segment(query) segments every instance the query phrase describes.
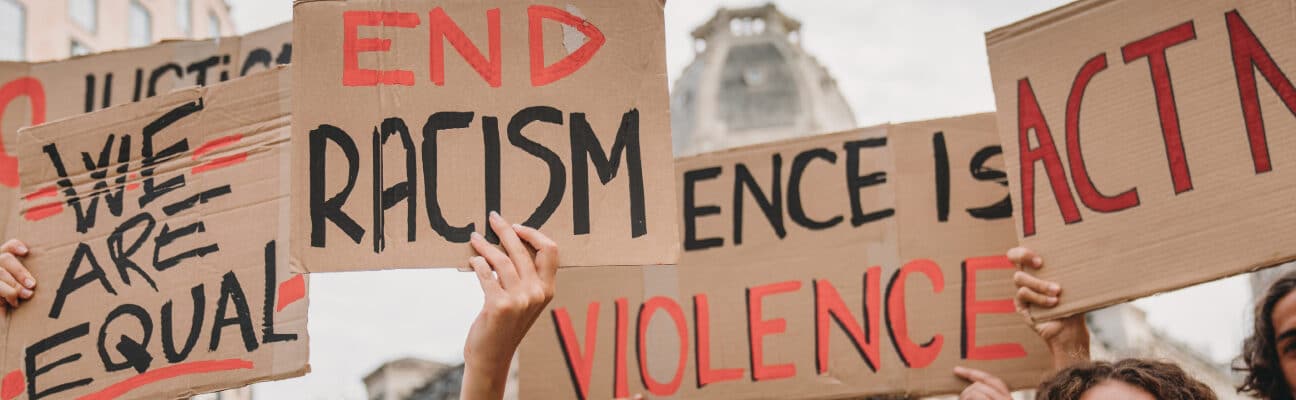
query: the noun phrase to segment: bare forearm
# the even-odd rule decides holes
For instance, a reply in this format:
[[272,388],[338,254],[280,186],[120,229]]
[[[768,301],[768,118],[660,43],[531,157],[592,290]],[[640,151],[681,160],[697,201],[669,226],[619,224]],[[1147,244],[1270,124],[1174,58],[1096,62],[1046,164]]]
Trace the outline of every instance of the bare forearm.
[[1069,341],[1066,343],[1052,344],[1049,346],[1052,354],[1053,363],[1053,367],[1055,371],[1063,369],[1078,363],[1090,361],[1089,338],[1087,334],[1079,338]]
[[460,396],[461,400],[499,400],[503,398],[508,377],[509,365],[512,360],[506,360],[502,363],[466,360]]

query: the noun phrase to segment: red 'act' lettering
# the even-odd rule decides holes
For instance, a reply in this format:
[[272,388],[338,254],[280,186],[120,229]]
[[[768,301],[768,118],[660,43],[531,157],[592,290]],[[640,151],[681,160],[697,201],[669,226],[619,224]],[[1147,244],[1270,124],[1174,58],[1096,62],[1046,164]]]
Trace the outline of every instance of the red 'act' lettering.
[[1176,194],[1182,193],[1193,188],[1181,136],[1176,104],[1166,56],[1166,48],[1196,39],[1193,21],[1188,21],[1164,31],[1130,43],[1121,48],[1125,64],[1146,56],[1150,70],[1169,166]]
[[1083,157],[1080,141],[1080,112],[1083,101],[1083,97],[1091,79],[1098,73],[1107,68],[1106,54],[1099,54],[1088,61],[1077,74],[1067,101],[1066,118],[1066,137],[1068,156],[1073,181],[1082,203],[1090,209],[1101,212],[1113,212],[1136,206],[1139,202],[1137,190],[1132,188],[1116,196],[1105,196],[1097,189],[1088,173]]
[[[1066,179],[1066,173],[1062,166],[1047,123],[1028,79],[1024,78],[1018,81],[1018,104],[1020,187],[1021,185],[1023,236],[1032,236],[1035,232],[1035,163],[1041,160],[1065,223],[1069,224],[1081,221],[1081,217],[1076,206]],[[1033,130],[1040,147],[1031,149],[1028,135]]]

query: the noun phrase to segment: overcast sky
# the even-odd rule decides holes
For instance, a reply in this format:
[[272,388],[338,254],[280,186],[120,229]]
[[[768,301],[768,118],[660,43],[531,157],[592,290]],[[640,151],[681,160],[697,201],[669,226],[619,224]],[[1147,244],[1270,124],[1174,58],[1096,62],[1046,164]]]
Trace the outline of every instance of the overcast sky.
[[[822,62],[835,77],[861,125],[916,120],[993,110],[993,97],[984,46],[984,32],[1065,3],[1059,0],[905,1],[861,0],[801,0],[773,2],[785,13],[803,22],[802,45]],[[481,303],[481,296],[471,274],[437,270],[312,275],[310,323],[312,372],[304,378],[256,385],[258,398],[364,399],[362,377],[385,361],[409,355],[454,363],[461,360],[462,344],[469,325]],[[1154,326],[1222,361],[1235,357],[1249,321],[1249,291],[1246,278],[1232,278],[1138,301]],[[738,7],[764,3],[747,1],[673,0],[666,8],[667,62],[672,83],[693,57],[689,31],[712,16],[718,6]],[[231,0],[236,27],[243,33],[291,20],[291,0]]]

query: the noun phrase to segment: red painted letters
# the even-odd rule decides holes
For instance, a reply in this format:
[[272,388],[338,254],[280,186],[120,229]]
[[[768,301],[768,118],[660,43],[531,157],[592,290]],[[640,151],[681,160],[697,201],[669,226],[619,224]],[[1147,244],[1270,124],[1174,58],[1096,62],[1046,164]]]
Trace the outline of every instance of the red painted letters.
[[981,271],[1014,268],[1013,264],[1004,256],[968,258],[963,264],[963,272],[962,347],[961,358],[973,360],[999,360],[1026,357],[1025,349],[1018,343],[1008,343],[980,346],[976,345],[977,315],[985,313],[1015,313],[1015,307],[1012,299],[986,300],[978,300],[976,295],[977,283],[977,273]]

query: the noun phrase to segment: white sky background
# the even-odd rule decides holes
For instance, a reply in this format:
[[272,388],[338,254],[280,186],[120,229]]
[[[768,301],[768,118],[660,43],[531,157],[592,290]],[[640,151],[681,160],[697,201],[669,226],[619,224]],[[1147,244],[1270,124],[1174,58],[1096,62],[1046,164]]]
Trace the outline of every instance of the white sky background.
[[[774,1],[783,12],[803,22],[802,45],[833,73],[863,127],[889,121],[907,121],[991,111],[994,103],[984,46],[984,32],[1065,3],[1059,0],[901,1],[861,0]],[[472,275],[450,270],[312,274],[310,325],[312,370],[305,378],[255,385],[259,398],[364,399],[363,376],[387,360],[411,355],[448,362],[460,362],[464,337],[482,299]],[[1227,279],[1138,301],[1155,327],[1223,362],[1235,356],[1249,325],[1249,288],[1245,277]],[[749,1],[671,0],[666,10],[667,58],[671,84],[693,57],[690,30],[710,18],[718,6],[739,7],[765,3]],[[291,0],[230,0],[236,25],[243,33],[291,20]]]

